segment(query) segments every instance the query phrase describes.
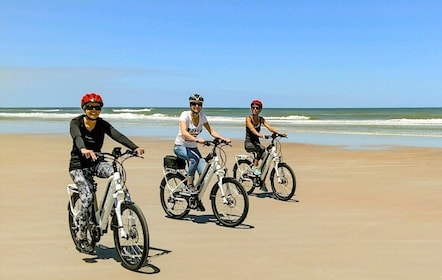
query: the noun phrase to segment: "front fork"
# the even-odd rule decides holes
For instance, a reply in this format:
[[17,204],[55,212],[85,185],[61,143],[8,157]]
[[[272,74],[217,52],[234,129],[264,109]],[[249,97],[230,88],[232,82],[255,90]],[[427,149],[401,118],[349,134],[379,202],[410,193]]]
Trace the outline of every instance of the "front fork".
[[228,204],[229,203],[228,199],[227,201],[226,192],[228,193],[228,191],[227,189],[225,193],[224,189],[222,188],[223,182],[223,178],[224,178],[226,173],[225,169],[221,168],[221,166],[217,164],[215,173],[217,176],[217,184],[219,189],[220,189],[224,204]]
[[117,218],[118,225],[118,229],[119,233],[122,238],[127,238],[127,234],[124,229],[122,221],[121,209],[121,205],[123,201],[117,201],[116,203],[115,210],[115,214]]
[[279,167],[280,160],[279,156],[274,156],[273,160],[274,164],[274,167],[275,173],[277,177],[278,183],[281,184],[282,182],[282,180],[280,176]]
[[116,191],[113,195],[114,203],[115,214],[117,219],[118,226],[118,230],[121,237],[127,239],[128,235],[125,230],[123,226],[122,216],[121,211],[121,206],[123,202],[131,202],[130,196],[128,192],[123,189],[122,188],[121,184],[118,182],[116,185]]

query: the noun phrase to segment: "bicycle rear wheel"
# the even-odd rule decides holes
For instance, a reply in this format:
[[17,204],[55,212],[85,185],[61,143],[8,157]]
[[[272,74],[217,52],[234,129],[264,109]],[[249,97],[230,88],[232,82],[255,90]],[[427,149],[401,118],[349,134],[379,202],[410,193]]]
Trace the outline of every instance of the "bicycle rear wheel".
[[[81,208],[81,201],[78,192],[72,194],[70,198],[72,200],[67,204],[68,216],[68,222],[70,233],[76,249],[80,251],[80,241],[77,235],[79,231],[79,215]],[[96,240],[92,237],[91,230],[91,224],[87,231],[87,239],[89,244],[91,248],[95,248]]]
[[149,234],[147,222],[140,208],[135,204],[131,202],[123,202],[121,208],[122,228],[126,234],[126,236],[122,236],[118,223],[117,214],[114,215],[112,221],[112,228],[114,232],[114,240],[115,246],[123,266],[131,270],[136,271],[144,265],[147,259],[149,250]]
[[190,210],[188,206],[188,200],[179,193],[183,191],[185,186],[184,182],[185,178],[181,173],[167,173],[161,182],[160,187],[160,198],[163,209],[167,215],[169,217],[177,219],[180,219],[184,217],[188,214]]
[[249,194],[253,193],[254,189],[254,184],[253,179],[255,176],[251,168],[252,164],[252,162],[246,159],[242,159],[235,163],[235,164],[233,168],[233,176],[243,187],[247,193],[248,194]]
[[290,166],[285,163],[278,163],[278,172],[279,176],[276,175],[276,170],[272,169],[270,176],[270,179],[272,190],[277,199],[284,201],[291,199],[295,193],[296,189],[296,180],[295,175],[293,171]]
[[244,189],[240,183],[236,179],[229,177],[223,179],[222,184],[222,188],[224,192],[224,197],[217,183],[213,186],[210,196],[212,207],[213,212],[218,221],[223,225],[229,227],[234,227],[240,225],[245,219],[248,213],[249,206],[249,202],[248,197]]

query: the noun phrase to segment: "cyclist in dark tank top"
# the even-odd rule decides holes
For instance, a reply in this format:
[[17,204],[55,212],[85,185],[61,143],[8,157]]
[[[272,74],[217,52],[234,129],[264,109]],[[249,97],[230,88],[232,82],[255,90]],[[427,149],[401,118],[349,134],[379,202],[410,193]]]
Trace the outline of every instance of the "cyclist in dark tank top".
[[255,175],[260,175],[260,172],[258,168],[259,160],[264,152],[265,148],[260,142],[259,138],[264,138],[264,134],[261,133],[261,125],[264,125],[269,131],[273,133],[277,133],[285,136],[286,134],[278,132],[266,121],[264,117],[258,116],[262,110],[262,102],[259,100],[253,100],[250,105],[252,114],[246,117],[246,134],[244,144],[245,150],[248,152],[256,152],[258,156],[255,160],[252,168]]

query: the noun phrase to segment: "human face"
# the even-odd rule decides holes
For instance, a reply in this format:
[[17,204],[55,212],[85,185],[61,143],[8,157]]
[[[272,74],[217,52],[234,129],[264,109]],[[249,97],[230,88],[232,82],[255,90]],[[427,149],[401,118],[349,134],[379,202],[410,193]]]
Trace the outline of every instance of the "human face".
[[260,107],[256,105],[252,105],[251,108],[252,113],[255,114],[259,114],[260,110],[261,112],[261,107]]
[[200,102],[191,102],[190,105],[192,112],[194,112],[196,114],[200,112],[202,108],[203,104]]
[[101,105],[98,103],[90,103],[86,105],[85,104],[84,110],[86,114],[89,119],[94,119],[98,118],[98,117],[101,112]]

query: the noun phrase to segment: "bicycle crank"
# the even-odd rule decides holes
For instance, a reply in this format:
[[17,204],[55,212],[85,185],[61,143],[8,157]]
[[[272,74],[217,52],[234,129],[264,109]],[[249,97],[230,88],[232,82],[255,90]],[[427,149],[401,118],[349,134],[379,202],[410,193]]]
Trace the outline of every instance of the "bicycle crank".
[[262,181],[260,177],[258,176],[256,176],[252,179],[253,185],[254,188],[261,187]]
[[194,209],[196,209],[198,205],[198,198],[194,196],[190,197],[189,196],[188,202],[189,208]]

